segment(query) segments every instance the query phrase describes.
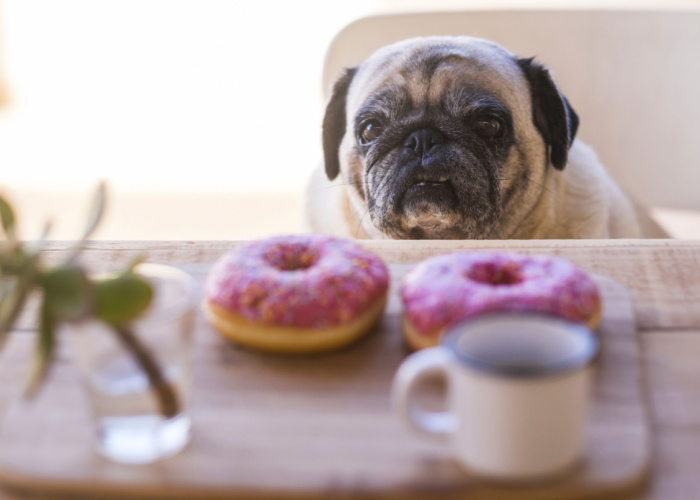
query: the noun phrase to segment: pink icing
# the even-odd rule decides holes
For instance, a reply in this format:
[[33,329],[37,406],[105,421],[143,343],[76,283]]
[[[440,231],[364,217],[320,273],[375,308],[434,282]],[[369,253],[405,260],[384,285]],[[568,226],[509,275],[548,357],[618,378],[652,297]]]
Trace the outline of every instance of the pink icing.
[[232,250],[217,261],[207,276],[204,287],[205,299],[255,322],[285,326],[319,329],[351,322],[364,312],[388,291],[389,273],[387,267],[379,257],[352,241],[321,235],[305,235],[280,236],[252,243]]
[[597,286],[587,274],[570,262],[560,258],[540,255],[531,256],[509,253],[470,252],[445,255],[426,260],[410,271],[403,281],[400,292],[405,311],[411,324],[422,334],[434,333],[455,322],[481,313],[493,311],[531,311],[555,314],[576,322],[587,322],[599,311],[601,304]]

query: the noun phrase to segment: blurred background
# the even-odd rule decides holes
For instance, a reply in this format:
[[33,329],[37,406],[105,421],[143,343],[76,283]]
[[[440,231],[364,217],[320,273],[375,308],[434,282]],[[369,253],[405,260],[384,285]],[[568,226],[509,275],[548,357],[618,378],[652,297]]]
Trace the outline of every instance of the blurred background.
[[[324,106],[321,82],[325,52],[335,34],[355,19],[371,14],[431,10],[518,8],[667,8],[700,9],[700,0],[479,1],[305,0],[206,0],[0,0],[0,190],[17,205],[23,238],[35,238],[45,219],[54,220],[53,239],[74,239],[83,223],[91,192],[100,179],[108,181],[111,197],[107,217],[97,237],[104,239],[244,239],[300,230],[303,192],[310,171],[321,162],[320,127]],[[652,213],[675,237],[700,238],[700,218],[695,213],[660,208]]]

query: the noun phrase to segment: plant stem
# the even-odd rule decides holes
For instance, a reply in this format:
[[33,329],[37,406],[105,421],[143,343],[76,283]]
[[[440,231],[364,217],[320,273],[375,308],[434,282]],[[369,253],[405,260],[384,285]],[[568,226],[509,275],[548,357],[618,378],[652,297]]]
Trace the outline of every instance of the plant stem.
[[178,397],[170,383],[164,379],[162,372],[149,351],[139,340],[135,334],[126,326],[116,325],[112,325],[118,336],[124,345],[134,356],[136,360],[148,378],[150,386],[155,392],[157,399],[160,412],[165,418],[170,418],[176,415],[180,412]]

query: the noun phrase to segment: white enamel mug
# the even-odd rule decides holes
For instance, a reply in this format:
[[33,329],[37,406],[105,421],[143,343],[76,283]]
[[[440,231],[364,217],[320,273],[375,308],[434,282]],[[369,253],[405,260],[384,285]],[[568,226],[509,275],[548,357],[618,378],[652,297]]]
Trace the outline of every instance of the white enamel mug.
[[[570,471],[582,457],[583,441],[595,361],[600,348],[598,339],[587,327],[551,317],[531,314],[493,314],[455,325],[447,332],[441,345],[416,352],[405,360],[395,376],[392,394],[395,411],[410,428],[418,433],[446,438],[454,457],[471,473],[489,478],[504,480],[538,480]],[[421,378],[444,374],[447,380],[447,412],[426,412],[411,404],[411,394]]]

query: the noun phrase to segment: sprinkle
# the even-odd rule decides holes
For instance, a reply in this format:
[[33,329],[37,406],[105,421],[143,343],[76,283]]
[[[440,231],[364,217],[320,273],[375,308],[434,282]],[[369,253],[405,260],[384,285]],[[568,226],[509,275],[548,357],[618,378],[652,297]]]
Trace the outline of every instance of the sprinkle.
[[435,257],[422,262],[407,274],[401,286],[400,293],[404,308],[411,323],[418,331],[426,335],[439,333],[449,324],[488,311],[533,311],[555,314],[573,321],[585,323],[595,316],[601,305],[597,286],[585,272],[570,262],[560,258],[545,256],[532,256],[510,253],[463,252]]
[[269,324],[307,328],[321,328],[348,323],[362,314],[387,292],[389,283],[389,270],[380,258],[353,241],[322,235],[311,234],[273,237],[233,249],[215,263],[205,281],[204,292],[206,300],[253,320],[262,320]]

